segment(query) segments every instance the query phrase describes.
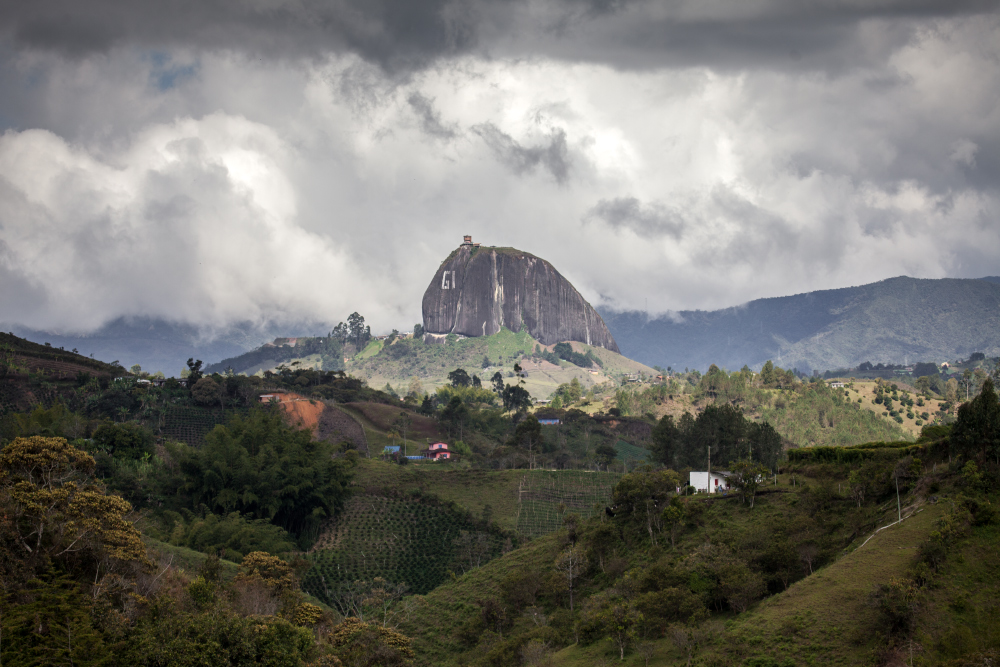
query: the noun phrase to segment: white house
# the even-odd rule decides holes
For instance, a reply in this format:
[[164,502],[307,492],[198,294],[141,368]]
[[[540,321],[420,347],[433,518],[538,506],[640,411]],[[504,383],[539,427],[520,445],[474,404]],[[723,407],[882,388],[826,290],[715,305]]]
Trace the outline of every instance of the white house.
[[719,470],[710,472],[704,471],[691,471],[689,474],[689,485],[694,487],[699,492],[714,493],[728,491],[730,487],[728,479],[732,473],[725,471]]

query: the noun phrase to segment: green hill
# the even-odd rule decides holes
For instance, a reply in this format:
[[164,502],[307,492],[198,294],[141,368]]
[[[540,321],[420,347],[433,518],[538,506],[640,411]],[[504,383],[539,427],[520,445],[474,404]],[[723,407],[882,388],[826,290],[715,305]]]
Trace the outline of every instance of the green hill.
[[756,300],[739,306],[715,311],[685,311],[653,319],[645,313],[600,311],[624,354],[651,365],[706,369],[712,363],[736,369],[746,364],[756,368],[770,358],[784,367],[809,373],[814,369],[852,368],[865,361],[888,363],[948,360],[967,357],[972,352],[983,352],[990,357],[1000,355],[1000,342],[995,334],[1000,323],[1000,284],[987,280],[943,279],[932,280],[897,277],[868,285]]
[[251,374],[274,369],[280,364],[328,370],[345,370],[353,376],[365,379],[369,386],[380,388],[388,384],[403,395],[416,377],[426,392],[448,383],[447,374],[457,368],[464,368],[470,375],[477,375],[485,382],[497,371],[511,376],[514,363],[520,363],[525,369],[525,388],[537,399],[545,399],[561,384],[578,379],[585,389],[609,381],[616,383],[623,374],[657,375],[657,371],[609,350],[575,342],[571,343],[573,350],[582,354],[589,352],[604,365],[585,368],[561,360],[556,364],[531,358],[537,350],[551,351],[553,346],[542,346],[525,331],[516,333],[503,329],[493,336],[470,338],[450,337],[440,344],[425,344],[422,340],[398,339],[389,344],[384,340],[374,340],[344,362],[339,347],[328,338],[297,338],[294,344],[271,344],[208,367],[208,371],[221,371],[228,367],[239,373]]
[[[794,464],[761,490],[752,509],[736,496],[686,499],[674,540],[666,526],[648,528],[643,511],[623,512],[620,500],[614,518],[599,516],[537,539],[418,598],[415,611],[403,625],[424,663],[439,665],[551,664],[557,667],[600,664],[671,665],[688,663],[687,645],[692,652],[690,664],[771,667],[809,665],[910,664],[907,651],[913,648],[916,665],[978,665],[986,662],[947,662],[1000,648],[1000,620],[994,603],[1000,588],[996,553],[1000,542],[995,491],[985,496],[970,485],[968,474],[925,447],[924,456],[934,464],[907,459],[899,506],[903,521],[896,525],[897,505],[891,474],[858,505],[850,493],[851,470],[892,470],[897,454],[885,449],[866,465]],[[575,547],[584,560],[574,584],[574,604],[571,610],[565,557]],[[614,637],[615,617],[631,629],[622,662]]]

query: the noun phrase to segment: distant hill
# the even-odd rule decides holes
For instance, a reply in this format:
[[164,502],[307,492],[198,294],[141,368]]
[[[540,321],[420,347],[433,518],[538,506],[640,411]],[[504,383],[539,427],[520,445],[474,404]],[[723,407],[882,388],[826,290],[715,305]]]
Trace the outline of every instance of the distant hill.
[[920,279],[898,277],[867,285],[758,300],[718,311],[684,311],[653,318],[642,312],[603,310],[601,314],[625,355],[644,364],[705,369],[713,363],[735,370],[747,364],[757,369],[770,358],[783,367],[804,371],[851,368],[865,361],[891,363],[953,360],[980,351],[989,356],[1000,356],[1000,278],[970,279]]
[[253,374],[259,371],[273,369],[279,364],[293,364],[325,370],[344,370],[353,376],[365,379],[371,387],[381,388],[387,383],[403,393],[415,376],[426,391],[448,383],[448,372],[463,367],[470,375],[478,374],[484,382],[498,370],[509,374],[517,361],[523,364],[525,388],[536,398],[547,398],[561,384],[576,378],[587,388],[606,381],[618,382],[622,375],[632,374],[649,376],[657,374],[654,369],[604,348],[573,342],[572,348],[581,354],[589,353],[603,364],[585,368],[560,359],[559,365],[532,358],[536,347],[550,351],[554,347],[541,345],[525,331],[514,333],[503,327],[497,334],[484,337],[465,338],[434,344],[412,339],[401,339],[388,346],[385,340],[371,340],[363,351],[344,360],[339,353],[333,353],[332,338],[300,338],[280,344],[270,344],[206,367],[206,372],[219,372],[231,367],[235,373]]
[[179,375],[188,358],[202,359],[205,363],[239,355],[291,330],[307,335],[318,335],[330,329],[319,326],[315,331],[306,326],[295,326],[267,324],[259,327],[248,323],[234,325],[208,334],[194,325],[169,322],[161,319],[137,317],[117,319],[86,335],[41,331],[10,325],[0,325],[0,329],[10,331],[20,337],[39,343],[49,343],[56,348],[77,349],[86,356],[93,355],[98,359],[118,360],[126,369],[137,363],[148,372],[163,371],[168,377]]

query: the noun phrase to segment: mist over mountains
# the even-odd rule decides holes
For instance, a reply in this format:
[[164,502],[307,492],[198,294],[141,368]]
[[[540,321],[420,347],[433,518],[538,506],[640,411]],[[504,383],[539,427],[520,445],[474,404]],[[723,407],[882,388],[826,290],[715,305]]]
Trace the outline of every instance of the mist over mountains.
[[330,330],[328,325],[305,324],[291,325],[285,323],[267,322],[262,324],[240,323],[221,329],[206,330],[191,324],[170,322],[157,318],[138,317],[115,319],[89,334],[77,334],[34,330],[14,325],[0,325],[1,329],[37,343],[46,343],[69,350],[78,349],[81,354],[105,361],[117,360],[127,368],[136,363],[149,372],[162,371],[168,377],[179,376],[188,358],[201,359],[206,362],[216,361],[241,354],[277,337],[288,335],[324,335]]
[[[735,370],[746,364],[757,369],[770,358],[781,366],[806,372],[854,367],[865,361],[891,363],[952,360],[978,352],[1000,357],[1000,277],[992,276],[981,279],[919,279],[899,277],[861,286],[755,300],[742,305],[714,311],[679,311],[653,317],[643,311],[617,311],[604,307],[597,309],[624,355],[643,364],[705,370],[712,363]],[[206,365],[253,350],[277,337],[327,335],[330,323],[238,323],[222,329],[206,330],[190,324],[138,317],[117,319],[86,335],[31,330],[21,326],[0,324],[0,328],[32,341],[79,351],[105,361],[119,360],[126,368],[137,363],[149,372],[162,371],[168,376],[178,376],[189,356],[204,360]]]
[[983,351],[987,356],[1000,356],[1000,278],[970,279],[919,279],[899,277],[861,286],[755,300],[739,306],[713,311],[682,311],[651,318],[645,312],[598,309],[625,355],[646,364],[677,368],[689,367],[704,370],[713,363],[735,370],[746,364],[757,369],[770,358],[784,368],[797,368],[803,372],[854,367],[863,362],[903,363],[919,361],[944,361]]

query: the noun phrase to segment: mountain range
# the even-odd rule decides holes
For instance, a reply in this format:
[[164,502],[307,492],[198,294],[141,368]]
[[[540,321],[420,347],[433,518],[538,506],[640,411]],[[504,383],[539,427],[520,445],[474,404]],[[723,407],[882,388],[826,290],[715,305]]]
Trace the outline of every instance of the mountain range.
[[598,309],[625,356],[649,365],[706,369],[712,363],[735,370],[746,364],[757,369],[769,359],[786,368],[796,368],[803,372],[854,367],[866,361],[888,363],[939,362],[966,357],[973,352],[983,352],[989,357],[1000,356],[1000,276],[981,279],[921,279],[898,277],[860,286],[755,300],[738,306],[712,311],[679,311],[653,317],[644,312]]
[[[953,360],[977,352],[1000,357],[1000,276],[978,279],[920,279],[898,277],[866,285],[755,300],[742,305],[714,311],[683,311],[654,315],[644,312],[597,308],[623,355],[651,366],[706,369],[712,363],[736,370],[745,364],[758,369],[769,358],[782,367],[810,371],[854,367],[865,361],[891,363]],[[208,332],[194,325],[138,317],[115,319],[89,335],[78,335],[0,324],[0,328],[32,341],[73,349],[100,359],[119,360],[126,368],[137,362],[146,370],[178,375],[190,356],[210,363],[242,354],[280,336],[325,336],[330,325],[240,324]]]

